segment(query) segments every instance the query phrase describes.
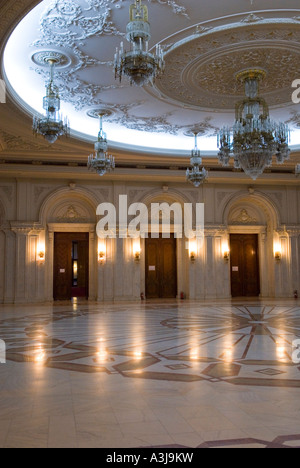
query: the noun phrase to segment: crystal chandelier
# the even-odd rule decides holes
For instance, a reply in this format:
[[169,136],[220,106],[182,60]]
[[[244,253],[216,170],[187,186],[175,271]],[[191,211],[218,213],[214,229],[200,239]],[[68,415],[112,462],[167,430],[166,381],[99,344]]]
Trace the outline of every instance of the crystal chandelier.
[[218,136],[219,160],[223,166],[229,166],[230,158],[232,154],[234,158],[234,167],[237,169],[243,169],[246,174],[255,180],[263,173],[266,168],[271,166],[273,156],[276,155],[278,165],[282,164],[289,159],[290,153],[289,144],[290,132],[288,126],[283,123],[276,123],[270,119],[268,106],[265,100],[259,96],[259,82],[265,78],[266,74],[263,70],[249,70],[241,72],[237,76],[238,81],[244,82],[246,98],[237,104],[236,109],[236,119],[233,129],[224,127],[220,132]]
[[63,121],[59,113],[60,109],[60,102],[59,89],[54,83],[54,75],[55,59],[49,59],[48,62],[50,66],[50,80],[46,87],[46,95],[43,100],[43,107],[46,112],[46,116],[43,118],[38,118],[34,117],[33,122],[33,130],[36,135],[39,134],[43,135],[48,142],[52,145],[61,135],[69,136],[70,131],[69,128],[69,124],[67,118]]
[[135,4],[132,4],[130,8],[130,21],[127,26],[126,40],[131,43],[131,50],[127,53],[124,49],[124,42],[121,43],[120,50],[117,48],[114,61],[115,65],[115,76],[119,78],[121,83],[123,74],[129,78],[131,83],[141,87],[152,81],[164,70],[165,65],[163,52],[161,46],[157,45],[155,54],[149,52],[149,41],[151,37],[150,29],[150,25],[148,21],[148,7],[142,4],[142,0],[135,0]]
[[208,173],[204,167],[200,168],[201,165],[202,167],[202,158],[200,152],[198,148],[198,133],[194,133],[195,141],[195,147],[192,151],[191,158],[191,168],[187,170],[186,175],[189,182],[193,183],[195,187],[198,187],[206,181],[208,177]]
[[100,123],[100,129],[97,142],[95,144],[95,154],[90,154],[88,161],[88,169],[97,173],[101,176],[105,175],[106,173],[111,171],[115,169],[115,161],[113,156],[108,156],[107,152],[108,148],[107,139],[106,133],[103,130],[103,114],[99,115]]

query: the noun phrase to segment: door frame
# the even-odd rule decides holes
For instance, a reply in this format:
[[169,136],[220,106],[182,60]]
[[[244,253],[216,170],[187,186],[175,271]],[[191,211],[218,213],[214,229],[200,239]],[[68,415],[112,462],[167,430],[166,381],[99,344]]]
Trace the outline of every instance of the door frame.
[[[151,235],[149,235],[147,239],[144,239],[144,243],[145,261],[144,265],[145,283],[145,293],[147,299],[147,265],[148,267],[147,263],[147,241],[152,239],[153,240],[163,240],[162,233],[161,234],[160,232],[159,237],[151,237]],[[175,267],[176,273],[176,293],[175,298],[178,298],[178,272],[179,270],[178,265],[179,267],[178,258],[178,241],[179,239],[175,237],[175,233],[171,233],[172,238],[175,243],[175,261],[176,269]],[[161,300],[165,300],[165,298],[157,298]]]
[[[187,273],[186,258],[186,240],[183,236],[183,238],[175,238],[176,242],[176,252],[177,262],[176,266],[177,272],[177,300],[180,296],[180,292],[183,291],[188,293],[188,289],[189,281]],[[142,237],[141,242],[141,247],[142,253],[141,257],[140,274],[140,286],[141,290],[145,295],[146,287],[146,257],[145,253],[146,245],[146,239]],[[175,234],[174,226],[171,225],[171,234]],[[151,232],[149,227],[149,238],[151,238]]]
[[[268,275],[269,267],[270,252],[267,247],[268,246],[267,237],[267,226],[249,226],[241,225],[239,226],[235,225],[233,226],[228,226],[228,232],[229,236],[232,234],[238,234],[243,235],[250,234],[254,234],[258,235],[258,254],[259,272],[260,294],[258,297],[267,297],[269,288],[268,282],[270,279],[270,275]],[[229,270],[230,292],[231,290],[231,263],[229,260]],[[272,256],[272,250],[271,253]]]
[[[261,293],[260,269],[259,241],[259,234],[247,234],[230,234],[230,251],[233,245],[233,241],[232,237],[234,236],[240,240],[243,238],[249,238],[255,240],[256,262],[255,274],[257,278],[256,282],[257,286],[256,294],[251,295],[249,294],[245,294],[245,286],[247,283],[244,277],[245,269],[244,262],[242,262],[242,266],[240,263],[240,258],[239,256],[238,264],[242,273],[243,279],[241,288],[243,293],[236,296],[233,295],[233,270],[232,255],[230,260],[231,272],[231,294],[233,298],[238,297],[260,297]],[[245,258],[244,256],[245,252],[243,248],[243,261]],[[244,243],[242,240],[241,242],[244,248]]]
[[46,245],[46,254],[48,258],[46,276],[46,288],[47,300],[53,301],[54,285],[54,233],[89,233],[89,279],[88,283],[89,296],[89,300],[94,301],[96,300],[97,292],[98,273],[97,264],[97,253],[96,224],[86,223],[87,224],[77,223],[49,223],[47,227],[48,229],[48,233]]

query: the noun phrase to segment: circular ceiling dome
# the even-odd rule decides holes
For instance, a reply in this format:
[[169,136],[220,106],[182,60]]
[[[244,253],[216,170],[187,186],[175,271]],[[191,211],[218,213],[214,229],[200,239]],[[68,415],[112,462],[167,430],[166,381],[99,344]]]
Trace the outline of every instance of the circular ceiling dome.
[[300,146],[300,106],[292,102],[292,83],[300,77],[299,65],[300,55],[300,11],[297,0],[276,1],[276,10],[270,8],[270,2],[266,0],[259,1],[259,10],[252,12],[250,0],[241,2],[212,0],[200,9],[198,0],[143,0],[148,6],[152,37],[151,51],[160,43],[165,53],[166,71],[153,84],[140,88],[131,85],[124,79],[121,84],[115,80],[113,65],[115,50],[125,38],[131,0],[44,0],[19,23],[9,39],[4,54],[4,73],[9,89],[19,104],[32,115],[43,114],[43,97],[45,93],[45,83],[49,75],[48,66],[49,56],[56,59],[56,83],[60,90],[63,114],[69,118],[72,135],[93,142],[97,138],[98,128],[97,116],[101,113],[105,116],[104,124],[111,148],[126,148],[135,150],[179,154],[192,148],[193,142],[187,135],[199,132],[199,145],[204,155],[217,155],[217,133],[224,125],[232,127],[235,117],[235,104],[244,97],[243,85],[235,78],[243,70],[257,68],[264,71],[266,78],[261,82],[260,93],[268,102],[272,119],[288,123],[292,130],[292,147]]

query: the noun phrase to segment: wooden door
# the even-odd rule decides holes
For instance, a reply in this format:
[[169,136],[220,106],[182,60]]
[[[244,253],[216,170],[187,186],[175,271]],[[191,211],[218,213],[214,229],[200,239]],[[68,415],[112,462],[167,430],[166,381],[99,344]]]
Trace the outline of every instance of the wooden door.
[[88,282],[89,266],[89,237],[88,233],[55,233],[54,244],[54,300],[69,300],[73,297],[88,297],[89,286]]
[[176,298],[177,294],[177,265],[176,244],[176,240],[173,235],[170,239],[164,239],[161,237],[158,239],[146,239],[146,296],[148,299],[155,298]]
[[258,235],[252,235],[231,235],[230,241],[231,247],[231,281],[232,297],[255,297],[259,296],[260,292],[259,264],[258,251]]

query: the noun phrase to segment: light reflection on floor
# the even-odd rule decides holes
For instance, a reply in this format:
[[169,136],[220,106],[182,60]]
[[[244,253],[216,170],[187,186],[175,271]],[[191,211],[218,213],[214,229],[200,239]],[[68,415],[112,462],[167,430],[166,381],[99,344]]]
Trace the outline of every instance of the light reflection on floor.
[[0,364],[0,447],[48,446],[101,447],[127,447],[183,445],[191,447],[229,445],[249,446],[300,445],[299,393],[300,389],[300,363],[292,362],[295,355],[294,341],[300,337],[300,303],[296,301],[270,301],[263,301],[202,303],[169,301],[162,303],[98,304],[79,301],[33,306],[0,306],[0,338],[6,343],[6,364]]

